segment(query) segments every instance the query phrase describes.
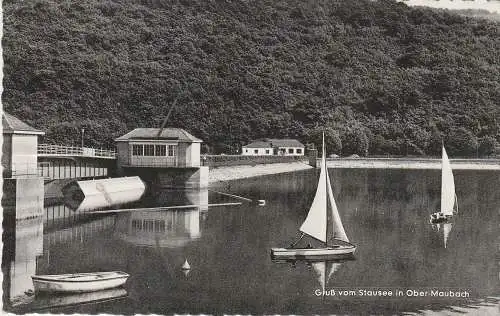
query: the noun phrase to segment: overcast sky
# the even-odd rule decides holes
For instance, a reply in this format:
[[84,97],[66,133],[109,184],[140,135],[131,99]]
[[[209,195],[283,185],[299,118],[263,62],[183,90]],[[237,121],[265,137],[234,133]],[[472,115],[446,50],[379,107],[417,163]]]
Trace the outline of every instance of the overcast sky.
[[491,1],[483,0],[406,0],[408,1],[401,0],[409,5],[423,5],[431,7],[441,8],[456,9],[485,9],[492,12],[500,13],[500,0],[489,0]]

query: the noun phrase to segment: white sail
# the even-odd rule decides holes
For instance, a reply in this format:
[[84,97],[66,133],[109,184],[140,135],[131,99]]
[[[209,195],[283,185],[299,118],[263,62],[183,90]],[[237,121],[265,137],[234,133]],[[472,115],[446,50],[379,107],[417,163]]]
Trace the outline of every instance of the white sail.
[[455,201],[455,188],[454,179],[450,163],[446,151],[443,145],[442,152],[442,177],[441,200],[441,212],[446,215],[453,215],[453,209]]
[[330,234],[335,238],[346,242],[350,242],[345,232],[336,204],[333,194],[333,191],[331,186],[330,179],[328,173],[326,173],[327,181],[327,188],[329,200],[331,206],[332,212],[332,231]]
[[326,242],[327,238],[327,189],[327,183],[326,179],[327,175],[326,170],[326,164],[324,144],[324,136],[323,139],[323,148],[320,175],[316,192],[313,202],[306,218],[299,230],[321,241]]

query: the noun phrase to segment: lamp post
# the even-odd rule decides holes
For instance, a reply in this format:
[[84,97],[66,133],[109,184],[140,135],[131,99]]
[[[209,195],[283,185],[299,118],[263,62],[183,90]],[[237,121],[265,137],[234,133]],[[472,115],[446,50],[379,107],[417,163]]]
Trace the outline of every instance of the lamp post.
[[81,130],[81,145],[83,151],[84,143],[84,134],[85,130],[83,127]]

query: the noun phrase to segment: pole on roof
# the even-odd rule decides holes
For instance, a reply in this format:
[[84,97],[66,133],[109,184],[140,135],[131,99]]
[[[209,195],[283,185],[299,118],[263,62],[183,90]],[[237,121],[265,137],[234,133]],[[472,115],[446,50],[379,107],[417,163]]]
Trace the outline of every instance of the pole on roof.
[[165,128],[167,122],[173,110],[176,105],[177,102],[180,97],[180,93],[175,99],[167,115],[163,121],[157,134],[156,137],[160,137],[164,128]]

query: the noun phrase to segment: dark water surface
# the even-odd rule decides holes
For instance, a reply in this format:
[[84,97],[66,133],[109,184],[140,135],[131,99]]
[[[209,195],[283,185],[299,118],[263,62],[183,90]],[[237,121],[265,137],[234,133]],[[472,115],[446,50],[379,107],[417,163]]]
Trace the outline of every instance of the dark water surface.
[[[46,311],[70,313],[167,314],[179,313],[232,314],[395,314],[425,310],[446,311],[487,301],[497,304],[500,293],[498,248],[499,244],[500,172],[484,171],[454,171],[460,212],[450,224],[434,226],[429,223],[429,215],[440,207],[440,171],[434,170],[330,169],[337,204],[348,236],[357,247],[354,260],[339,263],[331,274],[325,289],[337,291],[335,296],[319,296],[315,293],[322,288],[322,276],[316,265],[299,262],[295,264],[272,262],[269,255],[270,248],[288,245],[297,235],[297,230],[304,219],[315,192],[318,170],[312,170],[227,182],[211,189],[237,194],[253,199],[266,199],[266,206],[244,205],[162,211],[135,211],[83,219],[53,226],[47,219],[26,221],[4,234],[4,309],[24,307],[28,310],[36,308],[30,295],[31,275],[116,270],[126,271],[131,275],[125,286],[126,296],[121,293],[102,295],[103,302],[61,308],[49,307]],[[412,296],[413,291],[423,292],[432,290],[470,293],[468,298]],[[213,193],[201,192],[201,199],[212,203],[229,200]],[[359,295],[359,290],[393,292],[393,297]],[[186,258],[192,268],[187,275],[180,269]],[[353,291],[347,296],[338,296],[338,290]],[[169,199],[167,193],[158,204],[165,205]],[[404,295],[394,296],[399,289]],[[143,204],[151,206],[151,199]]]

